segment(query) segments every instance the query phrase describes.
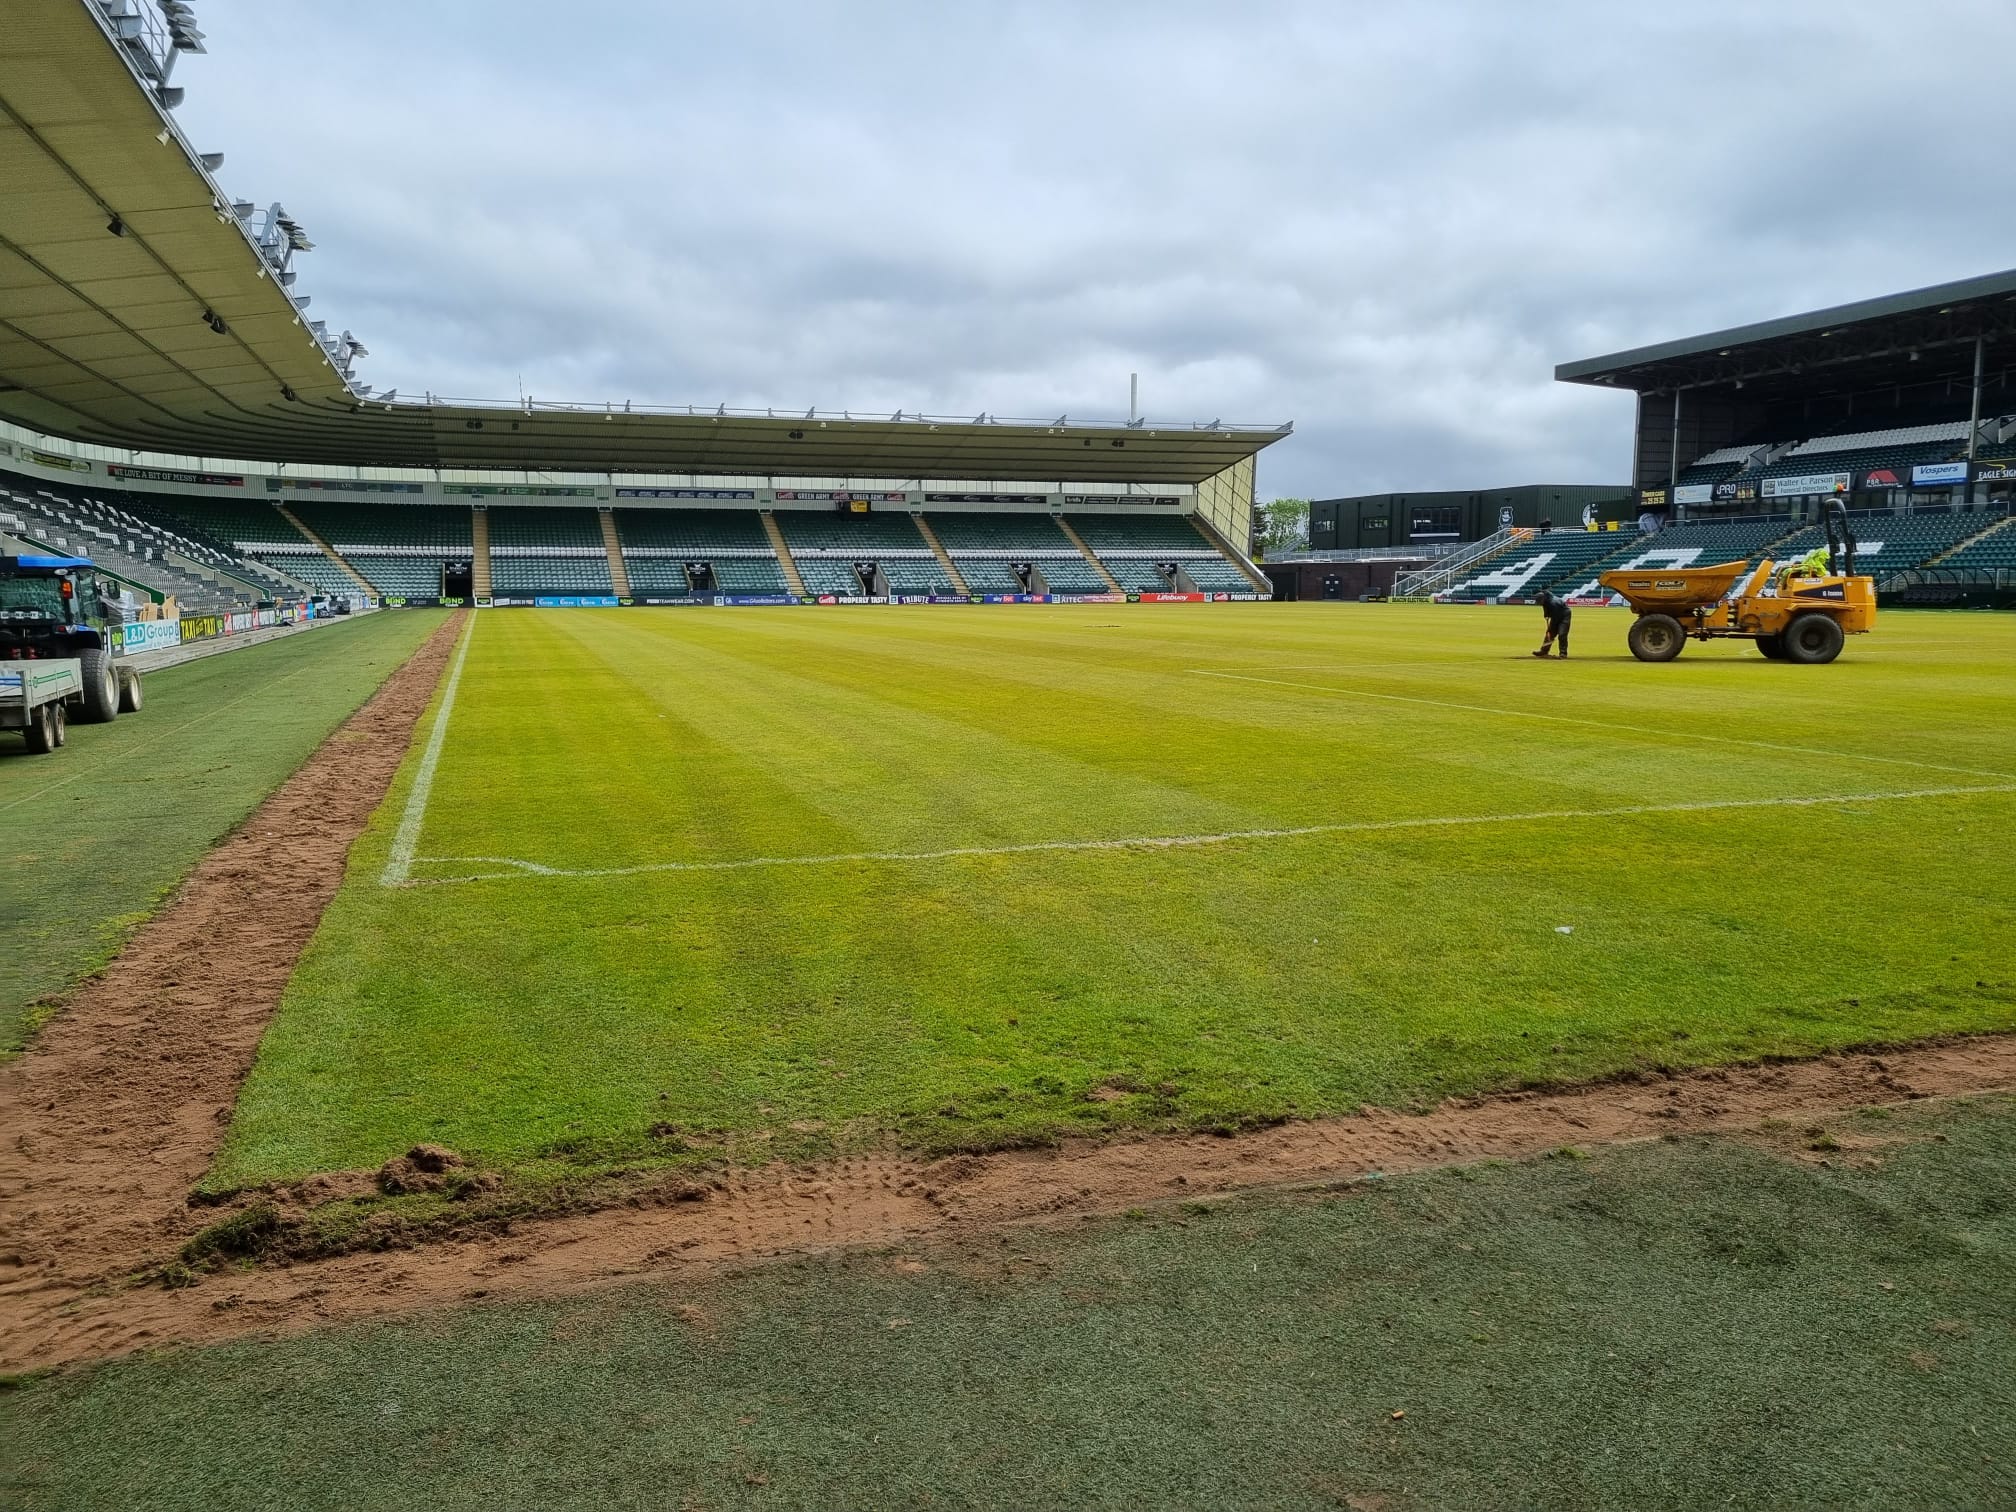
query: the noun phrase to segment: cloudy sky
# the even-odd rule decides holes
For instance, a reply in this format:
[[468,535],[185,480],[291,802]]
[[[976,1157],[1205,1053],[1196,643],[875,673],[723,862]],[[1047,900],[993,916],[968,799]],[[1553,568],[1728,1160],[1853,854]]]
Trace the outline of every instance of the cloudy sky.
[[2016,6],[2000,0],[1692,0],[1672,6],[1513,0],[1215,0],[807,0],[285,0],[196,0],[210,53],[183,62],[181,122],[199,148],[228,154],[220,179],[239,198],[284,201],[319,244],[301,269],[317,313],[368,343],[367,382],[471,398],[534,397],[1031,416],[1124,416],[1131,371],[1154,419],[1295,422],[1297,434],[1262,457],[1263,495],[1621,480],[1631,440],[1628,399],[1551,382],[1557,361],[2016,265],[2006,109],[1993,130],[1988,96],[2016,50]]

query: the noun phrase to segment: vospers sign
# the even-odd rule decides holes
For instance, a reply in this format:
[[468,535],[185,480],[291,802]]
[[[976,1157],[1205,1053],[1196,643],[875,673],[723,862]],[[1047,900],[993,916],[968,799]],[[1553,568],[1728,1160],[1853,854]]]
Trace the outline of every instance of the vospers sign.
[[1969,464],[1963,461],[1916,465],[1912,469],[1912,483],[1914,487],[1931,486],[1948,486],[1965,484],[1968,480]]

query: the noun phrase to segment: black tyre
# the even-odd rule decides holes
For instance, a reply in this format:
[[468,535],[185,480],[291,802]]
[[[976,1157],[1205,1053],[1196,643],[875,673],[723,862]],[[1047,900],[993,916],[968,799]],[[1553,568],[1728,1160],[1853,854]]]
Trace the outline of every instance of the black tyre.
[[1662,614],[1645,614],[1636,619],[1628,635],[1628,647],[1637,659],[1648,662],[1667,662],[1678,656],[1685,645],[1686,634],[1678,619]]
[[103,649],[83,651],[80,656],[84,686],[82,701],[78,717],[80,723],[107,723],[115,719],[119,711],[118,677],[111,654]]
[[53,746],[59,748],[67,744],[67,715],[65,703],[57,701],[47,705],[53,733]]
[[27,749],[31,754],[47,754],[56,749],[56,736],[52,710],[57,706],[47,704],[30,711],[28,723],[25,730]]
[[130,669],[121,669],[119,673],[119,712],[124,713],[134,713],[140,711],[143,702],[140,679],[137,671]]
[[1761,635],[1757,637],[1756,644],[1760,653],[1768,659],[1781,660],[1785,659],[1782,637],[1778,635]]
[[1783,634],[1783,650],[1785,659],[1800,664],[1816,665],[1830,662],[1838,656],[1844,643],[1845,635],[1838,621],[1825,613],[1809,613],[1795,617]]

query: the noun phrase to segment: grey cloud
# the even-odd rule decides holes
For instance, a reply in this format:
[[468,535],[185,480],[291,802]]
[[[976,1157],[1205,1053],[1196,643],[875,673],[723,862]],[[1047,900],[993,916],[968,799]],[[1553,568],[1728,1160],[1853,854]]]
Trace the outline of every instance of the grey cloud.
[[2015,228],[1997,134],[1980,127],[1969,62],[2016,49],[2016,13],[1998,0],[1702,1],[1668,10],[1600,3],[1152,3],[635,5],[393,0],[287,4],[201,0],[212,53],[184,64],[182,121],[203,147],[227,150],[226,185],[251,199],[284,198],[320,243],[302,271],[317,311],[368,341],[372,382],[467,396],[546,396],[1049,415],[1119,413],[1134,370],[1157,417],[1297,422],[1297,435],[1263,459],[1265,493],[1620,479],[1630,435],[1628,401],[1551,383],[1556,361],[2006,266]]

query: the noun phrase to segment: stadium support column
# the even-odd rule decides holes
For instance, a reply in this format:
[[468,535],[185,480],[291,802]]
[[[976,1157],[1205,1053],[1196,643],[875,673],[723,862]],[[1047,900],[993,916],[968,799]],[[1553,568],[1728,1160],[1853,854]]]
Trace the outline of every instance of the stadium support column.
[[1676,385],[1673,393],[1669,463],[1669,472],[1667,501],[1676,524],[1682,520],[1682,514],[1676,498],[1681,426],[1681,389]]
[[1977,334],[1974,350],[1971,411],[1968,436],[1967,459],[1970,466],[1976,461],[1981,420],[1981,412],[1984,370],[1984,356],[1985,336]]

